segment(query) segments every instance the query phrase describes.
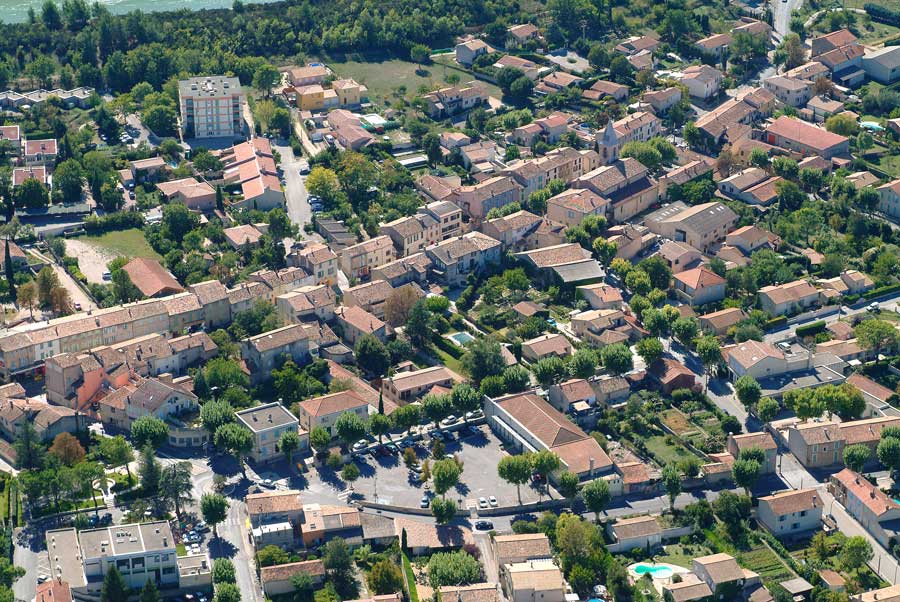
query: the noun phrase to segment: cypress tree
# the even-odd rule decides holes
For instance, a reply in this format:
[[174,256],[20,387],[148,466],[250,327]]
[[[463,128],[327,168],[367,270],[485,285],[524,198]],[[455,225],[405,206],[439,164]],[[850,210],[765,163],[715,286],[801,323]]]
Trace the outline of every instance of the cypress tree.
[[111,566],[104,577],[101,593],[101,602],[127,602],[128,598],[128,588],[121,574],[115,566]]
[[10,252],[9,239],[6,239],[5,244],[5,272],[11,297],[15,302],[16,296],[16,290],[14,282],[14,272]]
[[224,202],[222,190],[221,185],[217,185],[216,190],[216,206],[219,211],[224,211]]

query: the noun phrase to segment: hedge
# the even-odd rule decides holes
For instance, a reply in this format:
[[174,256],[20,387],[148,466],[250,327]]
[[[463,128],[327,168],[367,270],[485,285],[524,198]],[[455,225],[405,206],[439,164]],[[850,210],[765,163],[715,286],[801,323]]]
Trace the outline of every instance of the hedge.
[[457,360],[461,358],[464,353],[463,349],[442,336],[435,336],[433,339],[434,345]]
[[782,315],[771,319],[766,322],[764,330],[768,331],[776,329],[786,325],[787,323],[787,317]]
[[123,230],[143,227],[145,222],[143,215],[139,212],[133,211],[128,211],[124,212],[118,212],[102,216],[91,215],[86,218],[84,222],[85,231],[89,234],[102,233],[114,230]]
[[880,296],[884,295],[888,295],[891,293],[895,293],[900,290],[900,284],[890,284],[879,288],[875,288],[862,294],[865,299],[873,299]]
[[826,321],[818,321],[802,326],[796,328],[796,333],[798,337],[813,336],[824,331],[826,327]]
[[891,9],[884,6],[871,3],[864,4],[864,9],[869,16],[874,20],[891,25],[900,26],[900,12]]

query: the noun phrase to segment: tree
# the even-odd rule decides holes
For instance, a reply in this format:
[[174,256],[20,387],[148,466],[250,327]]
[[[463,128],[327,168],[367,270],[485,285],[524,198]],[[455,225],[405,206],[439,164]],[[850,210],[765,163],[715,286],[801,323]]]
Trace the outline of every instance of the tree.
[[837,114],[827,118],[825,122],[825,128],[830,132],[843,136],[850,137],[854,136],[858,133],[859,129],[856,119],[847,115]]
[[697,319],[693,317],[679,317],[672,325],[672,331],[676,339],[684,345],[689,346],[697,336],[699,329],[699,323]]
[[611,496],[608,483],[602,479],[596,479],[587,483],[582,489],[582,494],[583,500],[587,509],[595,514],[595,522],[599,522],[599,516],[606,508],[611,500]]
[[763,397],[758,403],[756,409],[757,415],[762,422],[771,422],[777,415],[780,410],[780,405],[777,401],[770,397]]
[[558,490],[566,499],[570,501],[574,499],[578,492],[579,479],[577,475],[568,471],[563,471],[558,478]]
[[19,301],[14,280],[14,270],[10,252],[10,243],[9,239],[5,239],[5,273],[9,290],[9,297],[16,299],[20,306],[25,306]]
[[226,583],[217,587],[213,602],[241,602],[242,599],[240,589],[234,584]]
[[67,289],[62,286],[56,286],[51,289],[50,294],[50,301],[51,309],[58,315],[67,315],[72,313],[73,309],[71,301],[71,297]]
[[141,489],[143,494],[148,497],[155,497],[159,491],[160,482],[162,477],[162,469],[160,464],[156,457],[154,449],[148,445],[141,449],[138,467],[138,474],[141,485]]
[[710,369],[721,361],[721,349],[717,338],[713,336],[706,336],[698,339],[696,345],[696,351],[701,361],[704,365],[707,376],[707,386]]
[[215,537],[218,538],[217,529],[217,525],[226,519],[229,506],[229,502],[223,495],[216,493],[206,493],[201,496],[200,505],[201,514],[205,522],[213,528]]
[[846,466],[855,472],[861,473],[871,457],[871,450],[868,446],[861,444],[856,444],[845,447],[843,454],[843,459]]
[[[415,289],[411,286],[402,286],[395,289],[390,293],[385,301],[384,310],[385,319],[393,326],[400,326],[406,323],[409,319],[413,308],[420,300],[419,296]],[[427,333],[426,337],[430,336],[430,328]],[[426,304],[425,307],[427,310],[427,301],[422,301]],[[423,313],[422,316],[428,316],[428,313]],[[414,328],[420,325],[416,323]],[[425,323],[427,326],[427,318]]]
[[369,429],[372,435],[376,436],[380,445],[383,436],[389,432],[392,426],[391,419],[385,415],[380,413],[372,416],[369,421]]
[[349,484],[352,490],[352,483],[358,479],[360,475],[360,469],[355,463],[351,462],[345,465],[344,465],[341,471],[341,477],[345,482]]
[[58,277],[51,267],[48,266],[41,269],[36,278],[39,303],[43,306],[49,304],[51,300],[51,290],[59,285],[59,281]]
[[235,457],[240,467],[243,476],[246,478],[246,468],[244,462],[244,458],[253,449],[254,441],[254,437],[250,430],[236,423],[232,422],[218,427],[213,436],[213,440],[216,447],[225,451]]
[[264,567],[283,564],[290,562],[290,556],[286,551],[275,545],[268,545],[261,548],[257,553],[257,559],[261,567]]
[[82,461],[85,456],[85,450],[76,437],[67,432],[63,432],[56,436],[49,450],[50,454],[56,456],[64,465],[72,467]]
[[33,310],[37,301],[37,287],[34,281],[30,281],[20,286],[16,294],[16,301],[20,307],[28,308],[32,318],[33,318]]
[[523,367],[517,364],[506,368],[503,373],[503,379],[506,392],[511,393],[524,391],[530,385],[530,373]]
[[45,449],[31,421],[24,422],[14,443],[14,447],[16,452],[16,464],[19,469],[30,470],[38,470],[43,466],[45,455]]
[[874,319],[861,321],[854,329],[854,334],[860,346],[864,349],[873,351],[877,357],[882,351],[893,350],[900,344],[900,333],[895,329],[891,323],[882,320]]
[[387,371],[391,364],[390,354],[384,344],[378,339],[372,335],[368,334],[364,334],[357,341],[354,349],[358,365],[362,367],[367,373],[377,376],[383,376]]
[[110,566],[104,576],[101,592],[101,602],[127,602],[129,595],[129,589],[123,577],[115,566]]
[[669,498],[670,504],[670,511],[674,511],[674,506],[675,500],[682,490],[682,478],[680,472],[676,466],[672,464],[667,464],[662,471],[662,482],[665,490]]
[[253,76],[252,83],[253,87],[262,92],[268,97],[270,95],[272,88],[276,86],[281,79],[281,75],[275,67],[268,63],[264,63],[257,68]]
[[367,584],[373,595],[386,595],[398,592],[403,589],[403,579],[401,571],[397,564],[387,559],[382,559],[373,565],[367,576]]
[[592,350],[588,348],[580,348],[568,360],[568,369],[572,376],[578,378],[587,378],[595,374],[598,359],[596,353]]
[[840,549],[839,558],[842,566],[847,570],[853,571],[861,568],[871,561],[874,555],[873,549],[870,543],[864,536],[856,536],[848,537]]
[[544,385],[549,385],[553,383],[565,374],[566,370],[566,366],[562,359],[556,356],[550,356],[542,359],[533,364],[532,371],[539,382]]
[[457,485],[463,469],[455,459],[443,459],[435,462],[431,470],[433,483],[435,492],[442,496],[453,487]]
[[592,247],[595,258],[604,266],[609,266],[610,262],[614,259],[618,249],[617,244],[598,236],[593,240]]
[[69,203],[75,203],[80,202],[85,179],[83,170],[79,162],[73,159],[69,159],[59,164],[54,171],[53,180],[54,186],[62,192],[64,202]]
[[306,189],[312,194],[320,197],[327,203],[332,203],[337,199],[340,193],[340,183],[336,173],[332,170],[325,167],[315,166],[305,180]]
[[650,291],[652,287],[650,279],[645,271],[638,269],[634,269],[629,271],[625,278],[625,283],[629,290],[636,294],[645,295]]
[[746,374],[737,379],[734,386],[738,398],[745,408],[754,408],[761,398],[761,387],[752,375]]
[[897,471],[900,467],[900,439],[892,437],[885,437],[883,435],[876,449],[876,454],[879,460],[882,464],[893,472]]
[[169,429],[165,422],[154,416],[150,415],[146,415],[138,418],[132,423],[130,433],[136,448],[142,448],[148,445],[154,449],[158,449],[164,443],[168,440]]
[[108,466],[115,467],[125,465],[130,484],[131,480],[131,476],[129,464],[134,460],[134,454],[132,449],[123,436],[119,435],[113,437],[101,437],[98,447],[100,455]]
[[847,382],[837,386],[833,385],[826,385],[815,390],[816,396],[821,399],[827,411],[840,416],[843,421],[850,421],[858,419],[865,411],[866,403],[862,393],[855,387]]
[[457,503],[451,499],[443,498],[434,498],[431,502],[431,510],[437,524],[446,524],[453,520],[457,511]]
[[604,367],[614,374],[621,375],[633,369],[632,351],[622,343],[616,343],[602,348],[601,353],[601,361]]
[[800,36],[795,33],[789,33],[775,51],[775,63],[779,65],[783,65],[785,70],[789,70],[801,65],[805,62],[805,51]]
[[466,351],[461,360],[463,370],[471,377],[475,384],[479,384],[484,377],[502,373],[507,366],[500,352],[500,343],[491,335],[478,338],[466,345]]
[[328,431],[322,427],[319,426],[312,429],[310,433],[310,444],[312,448],[318,451],[324,451],[330,443],[332,438]]
[[441,552],[433,554],[429,560],[427,570],[430,585],[436,590],[441,587],[448,586],[468,585],[481,579],[482,573],[481,566],[477,559],[465,551],[461,550],[453,552]]
[[141,115],[141,120],[142,124],[159,137],[172,136],[176,134],[176,128],[178,116],[175,110],[171,107],[166,105],[158,104],[150,107],[144,110]]
[[663,346],[659,339],[654,337],[648,337],[640,340],[637,345],[637,352],[644,360],[648,366],[652,365],[655,361],[661,357],[663,353]]
[[279,437],[279,447],[282,453],[286,455],[289,465],[293,465],[293,454],[300,448],[301,440],[297,431],[286,431]]
[[[435,165],[442,159],[442,151],[440,143],[440,139],[437,134],[433,132],[430,132],[423,137],[422,146],[428,159],[430,165]],[[509,150],[507,150],[507,155],[509,154]],[[513,149],[517,147],[509,147]]]
[[807,389],[795,389],[785,393],[783,397],[785,405],[793,410],[799,419],[806,420],[817,418],[823,414],[825,410],[823,399],[816,394],[815,391]]
[[528,458],[523,455],[512,455],[505,456],[499,461],[497,466],[498,476],[506,482],[516,485],[519,504],[522,504],[520,489],[521,485],[527,483],[532,473],[532,468]]
[[172,503],[179,518],[181,517],[181,510],[185,504],[189,504],[194,501],[191,468],[190,462],[180,461],[165,467],[162,471],[160,482],[160,497]]
[[467,383],[459,383],[454,385],[451,391],[451,404],[455,411],[464,417],[466,413],[474,411],[481,407],[481,396],[477,390]]
[[[200,417],[203,427],[213,436],[218,428],[223,425],[234,421],[234,410],[229,402],[223,399],[205,401],[200,409]],[[203,373],[203,371],[198,371],[198,375]]]
[[147,579],[147,580],[141,591],[140,598],[140,602],[160,602],[160,593],[151,579]]
[[440,421],[449,415],[452,409],[450,397],[448,395],[436,394],[427,394],[422,402],[422,412],[426,418],[434,423],[436,428],[440,428]]
[[16,187],[13,191],[15,207],[36,208],[46,206],[49,201],[49,195],[48,190],[45,184],[39,180],[34,178],[27,178],[21,185]]
[[735,483],[739,486],[744,488],[748,495],[761,474],[761,466],[758,461],[750,459],[736,459],[732,466],[732,473]]
[[326,570],[333,576],[340,580],[345,578],[352,573],[352,557],[349,547],[344,539],[340,538],[333,538],[326,543],[322,551],[322,559]]
[[227,583],[236,583],[236,571],[233,562],[227,558],[216,558],[213,563],[212,575],[213,583],[216,585]]
[[405,334],[409,337],[411,343],[418,349],[425,349],[430,343],[433,332],[431,325],[431,312],[428,310],[424,300],[420,300],[413,305],[406,322]]

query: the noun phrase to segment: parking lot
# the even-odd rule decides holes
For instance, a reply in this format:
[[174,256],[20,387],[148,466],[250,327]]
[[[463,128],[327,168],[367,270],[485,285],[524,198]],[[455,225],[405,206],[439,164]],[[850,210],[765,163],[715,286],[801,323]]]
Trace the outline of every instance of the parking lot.
[[[452,439],[445,442],[446,453],[457,456],[464,466],[459,485],[447,494],[456,501],[460,508],[477,508],[479,498],[494,496],[501,508],[518,505],[516,487],[500,479],[497,474],[497,465],[506,452],[501,448],[502,444],[484,424],[476,427],[477,434],[471,434],[465,429],[452,434]],[[361,472],[360,478],[353,484],[354,492],[365,495],[365,499],[381,503],[409,507],[419,507],[423,495],[429,491],[404,464],[402,454],[373,456],[367,453],[356,460]],[[522,485],[521,492],[523,503],[536,502],[539,498],[537,490],[528,485]],[[430,443],[427,435],[423,441],[418,441],[414,448],[421,462],[430,457],[426,447]]]

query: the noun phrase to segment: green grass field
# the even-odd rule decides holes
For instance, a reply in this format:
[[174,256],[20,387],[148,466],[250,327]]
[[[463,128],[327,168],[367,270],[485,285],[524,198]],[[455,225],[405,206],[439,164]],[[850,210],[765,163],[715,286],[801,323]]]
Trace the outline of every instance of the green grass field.
[[675,463],[694,455],[691,451],[676,441],[671,444],[667,443],[665,436],[652,436],[645,439],[645,443],[647,448],[655,457],[659,461],[664,464]]
[[[358,61],[330,62],[329,65],[339,77],[352,78],[368,87],[370,102],[383,105],[395,102],[399,98],[396,93],[401,86],[405,87],[405,92],[400,95],[410,99],[419,93],[419,88],[423,86],[429,89],[448,86],[446,79],[450,74],[458,74],[461,83],[474,79],[472,74],[458,67],[443,63],[433,63],[418,71],[419,65],[411,62],[395,59],[387,60],[362,62]],[[499,95],[499,89],[485,82],[481,82],[492,95]]]
[[119,256],[151,258],[161,260],[161,256],[148,244],[141,229],[134,229],[108,232],[98,236],[88,236],[78,239],[84,242],[104,249]]
[[900,156],[892,155],[882,156],[878,163],[879,167],[894,178],[900,177]]
[[763,580],[770,580],[776,582],[780,582],[794,577],[793,573],[787,566],[773,551],[763,544],[761,544],[748,552],[740,553],[739,560],[742,566],[759,574]]

